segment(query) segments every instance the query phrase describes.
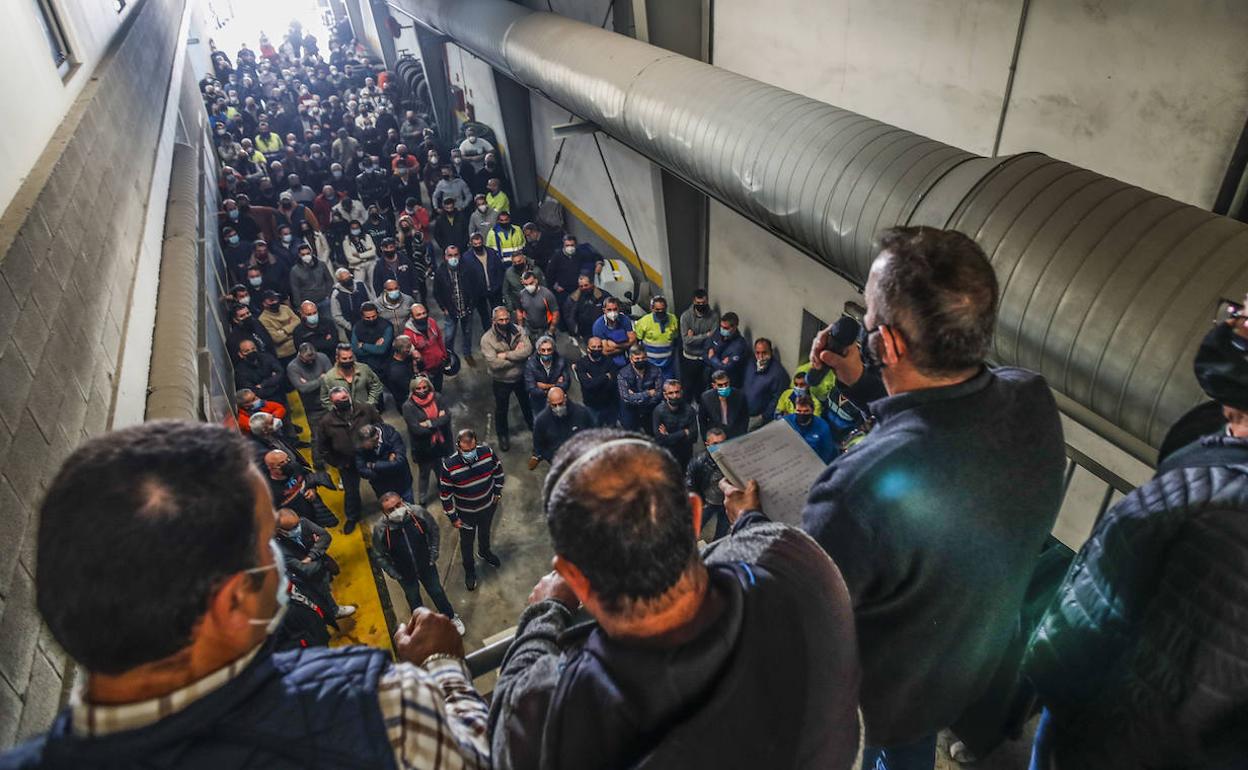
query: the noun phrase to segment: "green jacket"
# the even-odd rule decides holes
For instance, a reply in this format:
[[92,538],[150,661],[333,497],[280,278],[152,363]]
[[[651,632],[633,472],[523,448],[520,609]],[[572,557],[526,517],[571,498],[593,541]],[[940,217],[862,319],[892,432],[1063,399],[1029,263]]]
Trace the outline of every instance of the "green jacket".
[[370,366],[357,361],[355,365],[355,375],[350,383],[343,377],[336,364],[321,376],[320,400],[323,410],[331,410],[329,394],[334,387],[342,386],[348,390],[353,402],[359,404],[370,404],[380,409],[383,389],[381,380]]

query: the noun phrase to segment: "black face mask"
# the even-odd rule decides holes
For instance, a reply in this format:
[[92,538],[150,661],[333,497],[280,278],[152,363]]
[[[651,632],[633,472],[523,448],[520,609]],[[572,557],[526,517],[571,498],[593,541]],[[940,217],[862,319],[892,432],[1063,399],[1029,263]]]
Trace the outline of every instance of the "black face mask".
[[639,361],[632,361],[631,363],[633,368],[639,373],[645,371],[646,362],[644,359]]
[[807,415],[799,414],[795,416],[796,422],[799,426],[806,427],[810,426],[813,423],[814,415]]
[[511,330],[511,324],[507,323],[501,324],[495,323],[494,327],[497,333],[504,336],[509,334]]
[[257,357],[257,353],[254,351],[248,353],[242,354],[242,359],[245,361],[250,362],[254,361]]
[[335,401],[333,405],[336,412],[343,414],[349,413],[352,407],[350,400]]
[[665,399],[668,406],[674,410],[678,410],[683,403],[683,399],[679,398],[672,399],[672,398]]
[[424,331],[428,326],[428,317],[424,318],[418,319],[413,319],[413,325],[418,329]]
[[355,363],[354,361],[349,361],[345,362],[339,362],[339,368],[345,371],[350,371],[354,369]]
[[859,339],[861,357],[865,368],[873,370],[878,370],[884,368],[884,365],[876,354],[874,349],[870,343],[871,335],[878,332],[879,326],[871,330],[862,329]]
[[707,305],[694,304],[693,307],[694,310],[697,315],[703,315],[707,310]]

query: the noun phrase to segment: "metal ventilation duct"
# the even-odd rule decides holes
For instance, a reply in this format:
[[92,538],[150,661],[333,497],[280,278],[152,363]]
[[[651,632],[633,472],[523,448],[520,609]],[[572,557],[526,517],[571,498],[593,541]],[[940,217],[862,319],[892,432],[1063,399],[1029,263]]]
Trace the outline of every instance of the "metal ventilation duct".
[[989,160],[863,116],[570,19],[501,0],[401,0],[415,17],[519,82],[579,116],[763,226],[784,237],[861,286],[875,253],[871,242],[881,229],[900,224],[923,224],[959,229],[979,241],[997,270],[1003,292],[993,359],[1044,373],[1065,411],[1149,463],[1169,426],[1203,397],[1191,372],[1196,346],[1208,327],[1218,296],[1248,287],[1248,226],[1037,153]]

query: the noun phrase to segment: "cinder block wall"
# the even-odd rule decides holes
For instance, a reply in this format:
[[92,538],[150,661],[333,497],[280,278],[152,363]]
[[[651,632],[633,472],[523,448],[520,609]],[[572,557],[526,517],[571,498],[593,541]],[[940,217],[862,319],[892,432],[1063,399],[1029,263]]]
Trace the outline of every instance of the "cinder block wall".
[[[68,664],[34,610],[36,510],[44,489],[62,460],[84,439],[101,433],[110,426],[114,386],[158,140],[184,0],[144,0],[111,56],[97,71],[17,198],[0,220],[0,530],[5,540],[0,549],[0,748],[46,728],[60,703]],[[90,491],[84,491],[82,515],[90,515]]]

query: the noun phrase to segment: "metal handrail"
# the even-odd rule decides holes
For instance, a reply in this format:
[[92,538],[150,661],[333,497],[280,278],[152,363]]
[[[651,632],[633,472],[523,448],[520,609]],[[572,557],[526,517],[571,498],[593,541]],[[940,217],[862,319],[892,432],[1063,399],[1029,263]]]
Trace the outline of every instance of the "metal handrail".
[[500,667],[507,653],[515,639],[514,634],[488,645],[467,655],[465,660],[471,676],[475,679]]

